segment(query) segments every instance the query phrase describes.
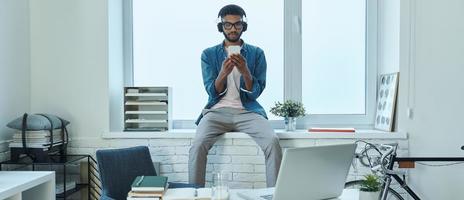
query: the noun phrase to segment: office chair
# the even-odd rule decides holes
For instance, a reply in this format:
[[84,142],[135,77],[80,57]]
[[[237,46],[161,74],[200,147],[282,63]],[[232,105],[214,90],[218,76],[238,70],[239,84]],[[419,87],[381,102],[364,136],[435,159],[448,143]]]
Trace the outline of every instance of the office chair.
[[[96,155],[99,171],[102,187],[102,200],[125,200],[129,191],[131,190],[131,185],[134,179],[138,176],[144,175],[147,176],[156,176],[157,174],[152,161],[148,147],[144,146],[138,146],[129,148],[113,149],[97,150]],[[169,188],[196,187],[194,184],[175,183],[169,183]]]

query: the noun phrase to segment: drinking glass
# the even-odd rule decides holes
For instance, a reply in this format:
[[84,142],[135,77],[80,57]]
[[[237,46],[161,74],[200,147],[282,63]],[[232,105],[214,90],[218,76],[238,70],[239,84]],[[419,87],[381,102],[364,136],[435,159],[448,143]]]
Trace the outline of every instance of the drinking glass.
[[211,200],[229,200],[229,190],[227,182],[227,174],[223,172],[213,172],[213,177],[212,196]]

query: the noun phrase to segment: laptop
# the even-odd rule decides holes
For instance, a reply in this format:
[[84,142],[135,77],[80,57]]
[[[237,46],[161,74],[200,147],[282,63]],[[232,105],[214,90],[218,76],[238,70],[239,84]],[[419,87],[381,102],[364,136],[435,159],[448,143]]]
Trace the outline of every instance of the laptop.
[[342,194],[351,163],[354,157],[356,144],[348,144],[321,146],[287,149],[284,153],[280,169],[275,188],[268,188],[253,190],[241,191],[236,194],[242,198],[249,200],[285,200],[296,199],[315,200],[337,198]]

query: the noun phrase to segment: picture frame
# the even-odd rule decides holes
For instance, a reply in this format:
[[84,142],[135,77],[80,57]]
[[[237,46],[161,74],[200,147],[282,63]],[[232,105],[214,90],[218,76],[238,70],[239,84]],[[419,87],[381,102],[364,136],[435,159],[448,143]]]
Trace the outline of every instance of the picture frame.
[[399,72],[395,72],[397,73],[382,74],[379,78],[378,90],[376,108],[376,113],[375,117],[374,128],[380,130],[392,132],[393,131],[396,106],[398,89],[399,77]]

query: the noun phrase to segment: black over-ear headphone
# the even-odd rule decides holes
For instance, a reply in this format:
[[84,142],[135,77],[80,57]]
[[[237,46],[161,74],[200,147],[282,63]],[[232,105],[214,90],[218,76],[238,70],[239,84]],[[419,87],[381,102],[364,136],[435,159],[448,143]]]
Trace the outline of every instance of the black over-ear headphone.
[[246,17],[246,14],[244,10],[240,7],[235,5],[229,5],[224,7],[219,11],[218,15],[219,23],[218,21],[217,27],[219,32],[223,32],[224,31],[223,28],[222,16],[224,16],[225,8],[229,6],[236,6],[239,11],[242,14],[240,14],[242,17],[242,23],[243,29],[242,27],[242,32],[244,32],[248,29],[247,28],[248,25],[246,21],[243,21],[243,17],[247,18]]

